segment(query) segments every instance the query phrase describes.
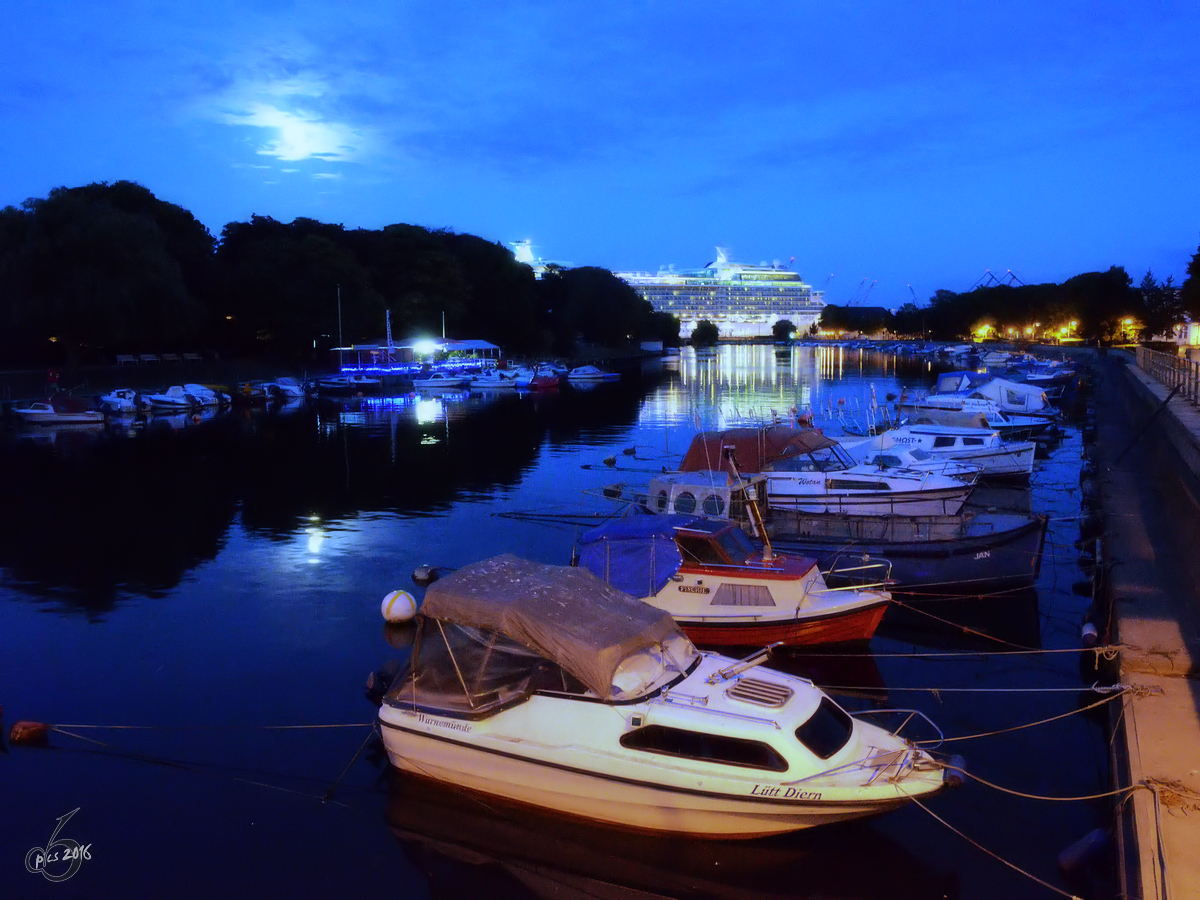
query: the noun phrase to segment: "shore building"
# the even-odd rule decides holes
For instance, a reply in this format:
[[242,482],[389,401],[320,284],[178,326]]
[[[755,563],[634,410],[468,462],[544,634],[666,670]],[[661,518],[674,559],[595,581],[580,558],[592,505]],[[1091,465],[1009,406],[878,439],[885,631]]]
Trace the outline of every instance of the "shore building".
[[688,270],[661,269],[658,273],[619,272],[614,273],[631,285],[659,311],[675,315],[680,318],[682,336],[690,334],[700,320],[707,319],[715,324],[722,338],[771,337],[773,325],[780,320],[790,320],[796,328],[796,335],[803,335],[817,322],[825,305],[822,291],[814,292],[798,273],[776,262],[756,266],[730,262],[725,248],[717,248],[717,260],[700,269]]

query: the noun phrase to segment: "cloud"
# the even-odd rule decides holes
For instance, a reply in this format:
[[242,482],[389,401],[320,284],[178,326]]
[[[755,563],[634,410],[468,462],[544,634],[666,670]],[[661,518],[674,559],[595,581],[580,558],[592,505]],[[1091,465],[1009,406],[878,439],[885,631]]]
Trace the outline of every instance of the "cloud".
[[226,124],[268,129],[273,136],[257,150],[258,154],[272,157],[288,162],[315,159],[334,162],[350,161],[362,152],[368,142],[363,132],[345,123],[325,121],[315,112],[291,112],[263,102],[254,102],[244,112],[229,112],[222,118]]

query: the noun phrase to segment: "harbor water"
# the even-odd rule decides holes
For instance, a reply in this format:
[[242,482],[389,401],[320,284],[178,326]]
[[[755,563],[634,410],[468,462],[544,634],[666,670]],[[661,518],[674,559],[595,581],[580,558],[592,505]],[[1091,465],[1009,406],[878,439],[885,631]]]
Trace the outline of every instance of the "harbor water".
[[[0,760],[0,882],[6,897],[514,897],[613,896],[923,898],[1054,897],[1056,890],[1099,896],[1100,863],[1063,873],[1056,860],[1067,847],[1110,821],[1107,800],[1077,800],[1108,790],[1105,715],[1093,658],[1077,651],[1089,597],[1079,588],[1080,432],[1070,422],[1037,465],[1030,485],[981,488],[973,502],[989,508],[1031,510],[1051,517],[1037,589],[990,596],[912,596],[888,612],[870,646],[781,654],[774,663],[814,679],[850,707],[914,708],[937,724],[972,776],[963,787],[877,818],[754,841],[710,842],[637,835],[558,819],[395,775],[372,729],[375,711],[362,690],[368,674],[407,654],[411,631],[383,624],[379,602],[392,589],[422,594],[409,577],[419,565],[454,567],[504,552],[565,565],[582,528],[617,509],[611,498],[676,465],[696,430],[792,418],[808,412],[830,435],[883,416],[904,388],[929,386],[936,373],[929,362],[867,348],[726,346],[638,364],[616,383],[548,392],[375,397],[222,414],[209,421],[164,418],[136,428],[3,433],[0,498],[0,698],[5,736],[18,719],[54,724],[46,747],[6,744]],[[75,841],[82,857],[67,880],[51,881],[22,862],[56,841]]]

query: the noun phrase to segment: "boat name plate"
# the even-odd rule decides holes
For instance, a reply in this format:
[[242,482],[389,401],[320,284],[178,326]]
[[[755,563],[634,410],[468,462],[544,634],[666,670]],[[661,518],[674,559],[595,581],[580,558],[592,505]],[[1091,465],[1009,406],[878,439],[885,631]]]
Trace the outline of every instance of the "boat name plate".
[[793,787],[787,787],[776,785],[756,785],[751,788],[750,795],[756,796],[795,800],[816,801],[822,799],[822,793],[818,791],[808,791]]

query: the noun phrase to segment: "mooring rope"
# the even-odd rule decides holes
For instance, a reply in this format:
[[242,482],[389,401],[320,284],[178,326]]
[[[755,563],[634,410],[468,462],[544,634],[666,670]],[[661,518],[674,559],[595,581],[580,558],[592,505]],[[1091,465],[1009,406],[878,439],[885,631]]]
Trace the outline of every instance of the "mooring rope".
[[[82,727],[115,727],[113,726],[66,726],[50,725],[50,730],[78,740],[97,745],[108,750],[129,758],[186,771],[210,774],[220,774],[215,771],[200,764],[163,758],[128,750],[116,745],[77,734],[66,729]],[[230,779],[236,782],[300,796],[325,802],[330,802],[348,808],[347,804],[332,798],[332,788],[323,796],[319,796],[295,789],[234,775],[227,775]],[[114,726],[120,728],[124,726]]]
[[1084,900],[1079,897],[1055,886],[1009,861],[987,848],[964,833],[939,816],[914,796],[907,793],[902,787],[898,787],[900,792],[942,825],[970,844],[1016,872],[1041,885],[1053,892],[1070,900]]

